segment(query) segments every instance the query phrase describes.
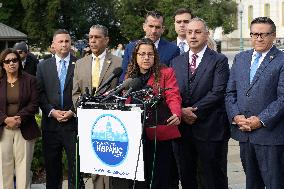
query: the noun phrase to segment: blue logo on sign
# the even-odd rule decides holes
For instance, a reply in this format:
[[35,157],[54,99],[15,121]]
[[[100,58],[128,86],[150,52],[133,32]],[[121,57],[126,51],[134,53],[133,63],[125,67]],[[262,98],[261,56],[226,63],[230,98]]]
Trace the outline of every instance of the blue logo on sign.
[[92,127],[91,136],[92,145],[96,155],[101,161],[110,166],[116,166],[120,164],[126,157],[128,150],[128,136],[124,125],[119,118],[111,114],[103,114],[96,119]]

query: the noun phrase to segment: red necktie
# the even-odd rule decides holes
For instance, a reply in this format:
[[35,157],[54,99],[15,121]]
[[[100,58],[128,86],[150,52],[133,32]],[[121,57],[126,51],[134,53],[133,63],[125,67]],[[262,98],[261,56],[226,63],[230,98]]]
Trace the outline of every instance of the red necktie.
[[196,60],[198,57],[198,55],[194,54],[192,54],[192,58],[191,61],[192,59],[190,66],[191,73],[194,74],[196,67]]

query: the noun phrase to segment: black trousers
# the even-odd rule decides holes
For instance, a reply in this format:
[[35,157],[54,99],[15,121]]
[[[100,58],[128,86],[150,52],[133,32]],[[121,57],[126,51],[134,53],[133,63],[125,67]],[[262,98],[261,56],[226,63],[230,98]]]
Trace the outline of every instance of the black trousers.
[[64,148],[66,153],[68,162],[68,189],[76,189],[76,164],[75,166],[76,160],[76,143],[77,131],[64,130],[62,127],[58,132],[43,131],[42,135],[43,143],[43,151],[46,173],[46,189],[61,189],[62,187],[63,176],[62,163],[62,153]]
[[273,146],[267,145],[263,145],[253,144],[249,142],[240,142],[240,155],[242,163],[246,176],[246,188],[249,189],[284,189],[284,145]]
[[[201,141],[193,138],[189,139],[181,138],[175,143],[174,148],[178,158],[178,166],[182,187],[186,189],[196,189],[200,188],[205,189],[228,189],[227,166],[228,141],[215,142],[209,141]],[[198,168],[198,176],[200,179],[198,188],[197,173],[197,166]]]

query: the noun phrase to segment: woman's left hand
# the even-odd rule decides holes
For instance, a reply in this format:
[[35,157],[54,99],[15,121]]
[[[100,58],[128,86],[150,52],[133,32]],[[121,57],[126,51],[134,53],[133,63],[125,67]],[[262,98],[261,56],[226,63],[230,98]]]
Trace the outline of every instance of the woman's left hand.
[[173,114],[167,121],[167,125],[179,125],[180,124],[180,120],[178,116],[175,114]]

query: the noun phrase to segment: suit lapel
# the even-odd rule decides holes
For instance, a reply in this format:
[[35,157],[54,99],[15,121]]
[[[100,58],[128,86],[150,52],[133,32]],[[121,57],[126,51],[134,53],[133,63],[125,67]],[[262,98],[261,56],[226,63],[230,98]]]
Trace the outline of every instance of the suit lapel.
[[192,77],[194,77],[194,79],[192,80],[190,92],[192,95],[192,93],[197,85],[199,81],[204,74],[204,73],[206,70],[208,65],[206,64],[210,64],[210,63],[214,57],[212,57],[212,53],[210,49],[207,46],[207,49],[205,51],[201,61]]
[[55,57],[52,57],[50,60],[49,64],[51,65],[46,66],[47,72],[50,76],[50,78],[58,78],[54,80],[57,82],[56,83],[56,85],[60,90],[60,81],[58,75],[59,74],[57,70],[56,60]]
[[275,45],[267,54],[263,60],[263,61],[260,65],[256,72],[252,82],[250,86],[250,88],[254,85],[261,75],[266,68],[269,64],[275,57],[277,53]]
[[109,53],[107,53],[105,57],[105,59],[103,65],[102,70],[100,74],[99,85],[97,86],[100,86],[104,78],[105,76],[106,78],[106,74],[112,62],[111,54]]
[[64,86],[64,91],[66,87],[67,85],[68,87],[69,82],[73,81],[72,80],[75,66],[75,56],[74,58],[71,54],[70,56],[70,60],[69,65],[67,71],[67,73]]

